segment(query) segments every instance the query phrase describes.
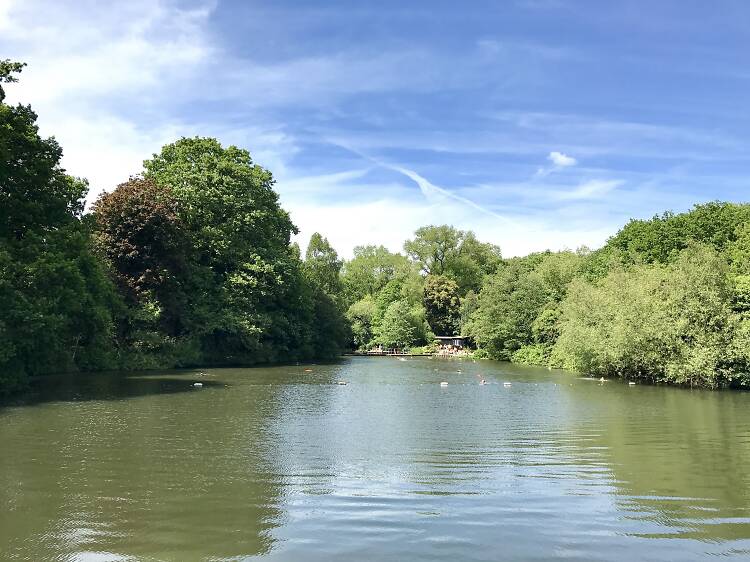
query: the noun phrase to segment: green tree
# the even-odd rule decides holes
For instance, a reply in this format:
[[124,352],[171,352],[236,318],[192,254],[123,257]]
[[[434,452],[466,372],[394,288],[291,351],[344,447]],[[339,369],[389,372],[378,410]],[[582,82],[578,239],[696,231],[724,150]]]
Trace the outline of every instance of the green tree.
[[307,248],[305,260],[305,268],[310,279],[325,292],[330,296],[337,298],[341,296],[342,286],[340,274],[343,263],[339,258],[337,253],[323,236],[316,232],[312,235]]
[[[545,252],[508,260],[495,275],[489,277],[479,296],[477,310],[470,318],[464,329],[490,357],[509,360],[517,350],[529,345],[542,344],[549,346],[554,343],[551,339],[539,340],[544,324],[550,321],[548,317],[537,320],[544,311],[555,308],[565,297],[568,287],[578,272],[583,258],[572,252],[566,251],[557,253]],[[539,357],[543,347],[522,354],[526,362]],[[557,332],[551,329],[544,334],[548,339]]]
[[500,250],[496,246],[479,242],[473,232],[457,230],[450,225],[420,227],[415,233],[414,239],[405,242],[404,248],[408,255],[419,264],[425,274],[432,275],[442,275],[452,278],[458,285],[462,295],[471,290],[479,290],[485,275],[493,273],[501,262]]
[[395,279],[410,276],[413,271],[413,266],[405,256],[397,253],[391,253],[383,246],[360,246],[354,248],[354,258],[344,263],[342,274],[343,289],[346,302],[352,303],[361,299],[368,295],[375,295],[389,282]]
[[353,304],[348,308],[346,315],[351,327],[354,344],[357,349],[366,349],[370,344],[374,335],[374,319],[376,312],[376,303],[371,295],[368,295]]
[[[287,213],[278,205],[278,196],[273,190],[273,178],[270,172],[253,163],[248,151],[232,146],[224,148],[213,138],[184,138],[164,147],[160,153],[144,163],[146,179],[168,189],[177,204],[178,218],[184,226],[193,252],[193,270],[199,278],[201,300],[194,302],[193,312],[199,312],[201,345],[205,359],[216,362],[247,363],[278,360],[280,351],[288,348],[288,325],[295,312],[286,309],[286,302],[296,302],[301,293],[294,283],[305,281],[295,273],[299,265],[289,242],[292,233],[297,232]],[[201,301],[211,303],[210,307],[199,306]]]
[[737,238],[738,226],[750,222],[750,205],[714,202],[697,205],[689,212],[680,214],[668,212],[656,216],[649,220],[632,220],[610,239],[602,250],[605,254],[616,250],[623,263],[668,263],[676,259],[680,251],[686,248],[693,242],[708,244],[718,251],[722,251]]
[[[55,140],[39,137],[35,113],[27,106],[10,106],[4,103],[5,93],[0,85],[0,394],[23,387],[28,376],[91,368],[105,368],[113,364],[113,318],[119,302],[104,270],[91,251],[91,239],[87,224],[80,217],[87,186],[85,182],[69,177],[60,166],[61,150]],[[3,60],[0,64],[0,84],[12,82],[23,65]]]
[[458,285],[452,280],[444,276],[430,275],[425,280],[423,301],[428,324],[434,333],[440,335],[453,335],[458,332],[460,316],[460,300],[458,294]]
[[575,280],[562,307],[559,337],[556,342],[552,360],[564,367],[596,375],[609,375],[694,386],[713,387],[734,384],[742,379],[742,373],[737,368],[745,359],[734,354],[738,325],[730,306],[732,289],[726,264],[711,246],[694,244],[681,252],[671,265],[643,265],[613,270],[598,286]]
[[37,116],[29,106],[18,105],[13,107],[4,103],[5,94],[1,83],[15,82],[17,78],[13,74],[21,71],[23,64],[6,61],[0,62],[0,238],[21,240],[28,232],[41,234],[75,222],[83,210],[83,200],[88,188],[84,180],[76,179],[66,174],[60,165],[62,150],[54,138],[41,138],[36,124]]
[[379,343],[388,348],[406,348],[414,344],[417,340],[418,330],[409,304],[404,300],[399,300],[391,303],[386,310],[381,323],[378,328],[377,339]]
[[192,245],[199,250],[201,263],[205,263],[221,274],[242,270],[248,263],[260,274],[272,263],[277,256],[288,253],[291,234],[297,232],[288,215],[279,205],[272,173],[253,162],[248,151],[234,146],[224,148],[216,139],[195,137],[182,139],[166,146],[150,160],[144,161],[145,177],[160,185],[170,186],[180,208],[181,217],[192,235]]

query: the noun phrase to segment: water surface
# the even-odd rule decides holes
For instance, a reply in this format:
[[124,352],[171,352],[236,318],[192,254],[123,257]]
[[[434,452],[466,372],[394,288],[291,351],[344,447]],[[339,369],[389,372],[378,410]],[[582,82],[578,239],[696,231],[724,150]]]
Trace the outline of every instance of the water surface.
[[471,360],[363,358],[349,358],[337,364],[244,369],[218,369],[133,375],[103,374],[58,379],[21,403],[0,407],[0,560],[271,560],[640,560],[750,559],[750,393],[708,392],[584,380],[568,373]]

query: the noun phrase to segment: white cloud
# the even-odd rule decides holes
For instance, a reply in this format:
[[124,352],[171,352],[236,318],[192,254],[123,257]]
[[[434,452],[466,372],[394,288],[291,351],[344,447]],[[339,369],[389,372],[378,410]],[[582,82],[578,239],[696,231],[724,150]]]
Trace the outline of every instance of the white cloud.
[[575,166],[577,164],[577,160],[570,156],[560,152],[556,151],[549,152],[548,158],[555,166],[560,168],[567,167]]
[[17,84],[7,90],[10,102],[30,103],[39,116],[40,133],[47,136],[55,136],[63,147],[63,165],[71,174],[88,178],[90,183],[89,203],[103,190],[110,189],[141,170],[141,163],[164,144],[183,134],[195,134],[195,129],[165,111],[169,103],[187,95],[178,86],[210,58],[212,48],[203,28],[214,4],[209,3],[187,10],[176,7],[164,0],[137,0],[113,6],[90,2],[73,5],[51,1],[27,2],[0,0],[0,47],[8,57],[28,63]]

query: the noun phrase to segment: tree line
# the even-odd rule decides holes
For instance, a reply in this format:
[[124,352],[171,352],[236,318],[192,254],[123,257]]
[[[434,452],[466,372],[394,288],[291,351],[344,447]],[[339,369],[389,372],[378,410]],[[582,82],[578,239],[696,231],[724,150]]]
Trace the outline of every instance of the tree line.
[[376,346],[431,351],[435,335],[465,335],[477,345],[476,356],[574,370],[589,374],[705,387],[750,386],[750,205],[715,202],[696,206],[691,212],[631,221],[599,250],[544,252],[504,260],[497,245],[479,241],[473,233],[442,224],[419,228],[398,253],[377,245],[356,247],[352,259],[343,261],[324,236],[314,232],[303,256],[291,237],[298,232],[287,212],[280,207],[271,172],[256,164],[247,151],[209,138],[182,138],[153,155],[133,176],[100,197],[84,212],[87,181],[67,175],[59,163],[63,152],[54,138],[41,138],[30,106],[5,104],[3,85],[14,81],[24,65],[0,60],[0,393],[21,389],[32,376],[65,371],[160,368],[199,365],[239,365],[333,359],[348,349],[366,350]]
[[164,147],[123,183],[97,199],[88,213],[83,212],[88,183],[65,173],[60,164],[62,149],[54,138],[41,138],[36,123],[37,116],[29,106],[6,104],[3,85],[14,81],[24,65],[0,60],[0,394],[23,388],[30,377],[58,372],[112,369],[132,369],[330,359],[339,356],[351,337],[334,285],[325,277],[328,264],[318,259],[315,237],[304,260],[290,238],[298,231],[279,203],[271,173],[253,162],[248,151],[207,138],[184,138]]
[[702,387],[746,387],[750,385],[750,205],[710,202],[683,214],[664,213],[649,220],[632,220],[599,250],[534,254],[505,261],[504,265],[487,281],[479,295],[478,306],[464,330],[475,338],[481,354],[497,359],[569,369],[596,376],[619,376],[634,380]]

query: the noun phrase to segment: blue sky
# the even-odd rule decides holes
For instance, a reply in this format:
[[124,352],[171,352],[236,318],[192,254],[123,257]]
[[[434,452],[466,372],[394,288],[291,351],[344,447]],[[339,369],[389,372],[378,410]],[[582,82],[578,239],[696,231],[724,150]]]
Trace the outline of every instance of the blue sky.
[[125,3],[0,0],[0,56],[28,62],[21,84],[12,87],[9,98],[31,103],[38,112],[43,133],[55,135],[63,146],[68,171],[91,180],[91,198],[141,170],[141,160],[181,135],[210,135],[250,150],[257,162],[274,171],[281,200],[300,229],[302,244],[317,229],[346,257],[357,244],[383,243],[396,251],[419,225],[447,222],[499,245],[506,256],[542,249],[600,245],[631,217],[647,217],[667,209],[681,211],[706,200],[750,201],[747,169],[750,157],[750,5],[744,1],[646,1],[524,0],[497,2],[283,2],[133,0]]

